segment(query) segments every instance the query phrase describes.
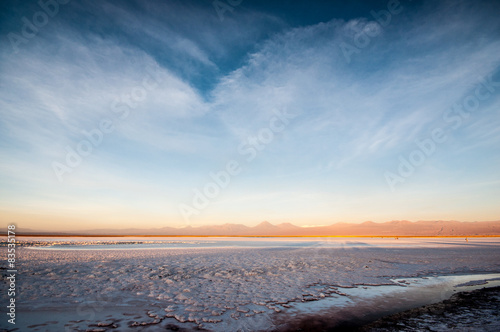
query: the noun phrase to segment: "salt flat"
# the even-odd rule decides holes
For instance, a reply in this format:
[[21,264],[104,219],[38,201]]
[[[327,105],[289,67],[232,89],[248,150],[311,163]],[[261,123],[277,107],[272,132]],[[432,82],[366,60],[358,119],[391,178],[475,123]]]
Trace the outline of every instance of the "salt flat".
[[[150,331],[183,328],[188,330],[201,329],[217,331],[252,331],[280,329],[289,321],[297,316],[336,309],[353,310],[388,294],[399,294],[391,298],[403,299],[397,305],[409,307],[446,298],[456,291],[493,285],[500,272],[500,238],[470,238],[467,243],[464,238],[378,239],[363,238],[327,239],[177,239],[143,239],[97,240],[111,242],[106,244],[77,239],[50,241],[41,246],[37,241],[26,243],[37,248],[23,246],[18,248],[18,316],[16,327],[23,331],[101,330],[140,331]],[[416,289],[428,289],[427,297],[406,296]],[[386,301],[386,309],[397,304]],[[2,321],[0,327],[13,328]],[[474,282],[467,284],[469,280],[483,280]]]

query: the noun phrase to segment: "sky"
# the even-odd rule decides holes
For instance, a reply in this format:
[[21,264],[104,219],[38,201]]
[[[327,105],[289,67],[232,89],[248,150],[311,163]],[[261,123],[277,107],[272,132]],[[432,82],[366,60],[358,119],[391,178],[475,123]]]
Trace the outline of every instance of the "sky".
[[301,1],[222,0],[218,1],[6,1],[0,3],[0,227],[13,223],[20,227],[46,231],[106,228],[138,228],[177,227],[238,223],[252,226],[264,221],[304,226],[351,222],[405,220],[491,221],[500,219],[500,44],[500,1]]

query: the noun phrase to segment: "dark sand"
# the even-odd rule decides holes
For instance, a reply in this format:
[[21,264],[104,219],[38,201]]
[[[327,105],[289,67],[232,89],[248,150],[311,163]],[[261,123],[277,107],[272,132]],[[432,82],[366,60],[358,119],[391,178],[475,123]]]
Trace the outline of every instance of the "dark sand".
[[473,291],[457,293],[447,300],[383,317],[369,323],[366,322],[366,316],[361,319],[355,315],[348,317],[343,321],[334,323],[325,316],[306,319],[296,323],[292,326],[284,329],[279,329],[280,332],[302,331],[306,332],[321,331],[337,332],[342,331],[365,332],[402,331],[500,331],[500,287],[478,289]]
[[478,289],[470,292],[465,292],[454,294],[450,299],[434,304],[425,306],[382,318],[358,330],[363,332],[368,331],[372,332],[379,331],[488,331],[500,331],[500,287]]

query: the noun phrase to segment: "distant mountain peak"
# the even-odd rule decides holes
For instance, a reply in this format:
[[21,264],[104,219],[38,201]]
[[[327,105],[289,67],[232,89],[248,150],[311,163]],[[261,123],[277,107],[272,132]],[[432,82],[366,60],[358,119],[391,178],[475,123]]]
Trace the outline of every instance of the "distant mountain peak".
[[282,223],[276,226],[281,227],[295,227],[293,228],[299,227],[292,224],[293,223],[285,222],[287,223]]
[[260,223],[255,227],[275,227],[275,226],[267,221],[264,221]]

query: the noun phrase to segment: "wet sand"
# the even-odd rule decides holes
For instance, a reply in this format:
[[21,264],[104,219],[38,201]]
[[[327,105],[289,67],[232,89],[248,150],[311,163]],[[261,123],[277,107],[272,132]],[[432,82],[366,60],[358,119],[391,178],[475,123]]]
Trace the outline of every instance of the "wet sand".
[[500,331],[500,287],[494,287],[492,288],[485,288],[468,292],[463,292],[453,295],[450,299],[434,304],[406,311],[380,319],[359,329],[360,332],[397,331],[414,331],[418,330],[439,331]]
[[296,331],[309,332],[315,331],[320,332],[337,332],[350,331],[354,332],[431,331],[500,331],[500,287],[480,288],[472,291],[456,293],[449,299],[432,304],[404,311],[379,318],[380,312],[373,307],[371,312],[365,308],[363,312],[349,310],[338,312],[344,319],[338,319],[326,316],[308,317],[275,331],[284,332]]

